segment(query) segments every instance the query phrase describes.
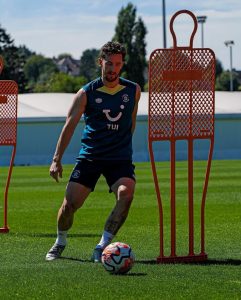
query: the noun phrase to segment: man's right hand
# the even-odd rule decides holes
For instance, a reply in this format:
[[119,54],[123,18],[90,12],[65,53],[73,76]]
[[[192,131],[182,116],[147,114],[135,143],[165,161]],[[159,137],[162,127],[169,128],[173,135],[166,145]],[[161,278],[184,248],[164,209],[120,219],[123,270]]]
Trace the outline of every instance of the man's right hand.
[[50,168],[49,172],[51,177],[57,182],[59,182],[59,177],[62,178],[62,174],[63,170],[61,162],[57,161],[53,161],[50,167]]

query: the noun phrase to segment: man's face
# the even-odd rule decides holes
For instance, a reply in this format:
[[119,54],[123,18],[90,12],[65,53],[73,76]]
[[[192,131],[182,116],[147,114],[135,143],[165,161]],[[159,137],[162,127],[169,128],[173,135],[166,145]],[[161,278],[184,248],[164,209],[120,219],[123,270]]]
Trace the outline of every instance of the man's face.
[[124,63],[121,54],[111,54],[113,55],[109,55],[105,58],[101,58],[99,61],[100,65],[102,69],[102,77],[108,82],[112,82],[116,81],[119,76],[119,75]]

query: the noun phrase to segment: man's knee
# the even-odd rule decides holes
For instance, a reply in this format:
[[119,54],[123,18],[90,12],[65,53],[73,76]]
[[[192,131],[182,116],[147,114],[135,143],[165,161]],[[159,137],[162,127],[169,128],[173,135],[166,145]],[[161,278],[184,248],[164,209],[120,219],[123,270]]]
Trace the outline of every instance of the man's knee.
[[65,198],[61,208],[62,208],[62,213],[65,215],[70,215],[74,213],[76,213],[74,212],[78,209],[75,204],[71,202],[66,200],[66,198]]
[[120,185],[118,189],[118,200],[122,200],[126,202],[131,203],[133,199],[134,195],[134,189],[126,186],[124,185]]
[[85,200],[88,196],[91,191],[91,189],[80,184],[73,182],[69,182],[66,188],[66,191],[64,203],[66,202],[67,204],[67,209],[69,209],[75,212],[78,209],[82,206]]

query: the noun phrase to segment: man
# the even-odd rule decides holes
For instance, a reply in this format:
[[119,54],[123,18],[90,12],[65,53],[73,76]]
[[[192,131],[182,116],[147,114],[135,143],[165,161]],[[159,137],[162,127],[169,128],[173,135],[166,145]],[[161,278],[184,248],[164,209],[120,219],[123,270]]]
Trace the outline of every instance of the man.
[[50,168],[50,174],[57,182],[62,176],[62,170],[61,160],[67,146],[82,115],[84,113],[85,126],[82,137],[80,153],[66,189],[65,197],[58,213],[57,224],[57,238],[53,246],[46,255],[46,260],[50,261],[60,257],[66,245],[67,232],[72,226],[74,214],[83,204],[88,196],[94,189],[101,174],[105,177],[111,191],[115,194],[116,204],[106,222],[104,227],[104,231],[100,241],[94,250],[92,257],[92,262],[100,262],[103,249],[110,243],[126,219],[134,195],[135,183],[134,165],[132,163],[132,135],[135,128],[138,103],[140,96],[140,88],[137,84],[119,77],[123,65],[126,52],[124,47],[116,42],[109,42],[101,48],[99,62],[101,69],[101,77],[90,82],[77,92],[56,146],[56,150]]

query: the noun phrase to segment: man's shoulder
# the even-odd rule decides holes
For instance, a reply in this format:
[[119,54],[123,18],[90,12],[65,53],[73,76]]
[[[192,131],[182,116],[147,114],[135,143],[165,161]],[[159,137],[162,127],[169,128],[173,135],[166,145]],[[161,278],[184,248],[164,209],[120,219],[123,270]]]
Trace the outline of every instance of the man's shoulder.
[[84,85],[82,89],[86,92],[90,92],[94,91],[100,87],[104,85],[103,84],[101,77],[99,77],[91,81],[85,85]]
[[135,82],[129,80],[122,77],[121,78],[120,76],[119,81],[120,84],[125,86],[128,87],[136,89],[137,85]]

